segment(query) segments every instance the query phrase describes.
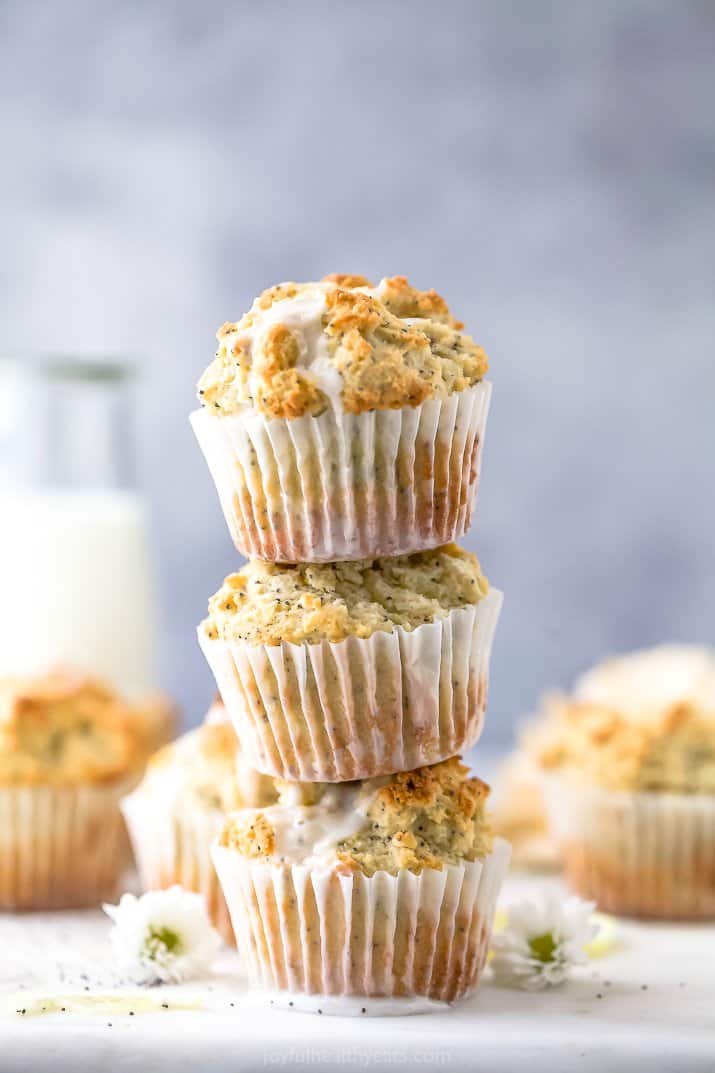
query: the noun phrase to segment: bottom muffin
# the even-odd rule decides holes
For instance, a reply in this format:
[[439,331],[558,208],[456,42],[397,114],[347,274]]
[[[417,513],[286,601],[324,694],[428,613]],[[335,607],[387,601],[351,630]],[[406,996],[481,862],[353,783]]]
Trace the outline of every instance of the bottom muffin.
[[176,884],[204,895],[212,922],[227,942],[234,943],[233,929],[210,856],[210,845],[223,827],[227,811],[248,805],[267,804],[277,800],[273,780],[241,766],[238,740],[221,703],[217,699],[210,709],[203,724],[163,748],[150,759],[143,782],[120,803],[129,831],[142,884],[145,889],[164,889]]
[[147,756],[167,734],[173,717],[167,705],[159,701],[143,705],[129,705],[101,683],[77,674],[57,673],[44,676],[0,678],[0,910],[60,909],[92,906],[114,898],[123,875],[131,863],[131,852],[118,802],[139,781]]
[[253,986],[297,993],[375,997],[422,997],[451,1003],[473,990],[485,965],[497,896],[508,865],[509,845],[491,836],[484,811],[488,788],[455,758],[411,772],[340,785],[279,783],[279,804],[267,808],[241,810],[230,815],[213,850],[213,858]]

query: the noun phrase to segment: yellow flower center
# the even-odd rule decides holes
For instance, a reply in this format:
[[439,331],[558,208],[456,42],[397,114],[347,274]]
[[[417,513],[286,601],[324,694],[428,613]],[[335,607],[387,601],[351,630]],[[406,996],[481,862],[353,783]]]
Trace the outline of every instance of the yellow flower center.
[[529,940],[529,946],[532,957],[543,963],[548,963],[553,960],[557,944],[551,932],[546,932]]
[[174,931],[166,927],[150,928],[145,945],[147,952],[150,957],[155,957],[162,947],[167,953],[174,954],[178,954],[181,949],[181,941],[179,935]]

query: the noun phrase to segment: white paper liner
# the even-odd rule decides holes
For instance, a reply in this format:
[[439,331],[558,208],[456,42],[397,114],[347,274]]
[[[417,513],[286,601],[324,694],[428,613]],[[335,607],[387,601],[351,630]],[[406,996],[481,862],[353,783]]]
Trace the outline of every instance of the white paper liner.
[[344,781],[409,770],[441,761],[473,746],[481,733],[487,701],[490,651],[503,597],[493,588],[483,600],[470,607],[452,610],[445,618],[423,625],[410,632],[398,626],[391,633],[377,632],[368,638],[350,637],[338,643],[259,645],[210,639],[199,627],[199,641],[242,745],[247,765],[267,774],[300,781]]
[[507,869],[510,853],[507,843],[496,839],[493,851],[484,861],[424,870],[419,876],[404,870],[397,877],[381,871],[372,876],[340,874],[332,869],[312,870],[303,865],[281,866],[244,858],[238,852],[213,844],[213,858],[230,911],[239,947],[254,988],[323,995],[406,996],[420,995],[442,1002],[454,1002],[475,988],[486,960],[497,897]]
[[243,555],[274,561],[295,562],[334,561],[405,554],[458,540],[469,528],[475,503],[492,384],[483,382],[441,400],[428,400],[419,406],[352,415],[330,408],[318,417],[307,416],[295,419],[267,418],[255,411],[219,417],[203,407],[189,418],[216,486],[233,542]]
[[136,784],[136,776],[106,784],[14,786],[0,786],[0,910],[64,909],[94,906],[116,897],[122,876],[130,864],[131,856],[125,827],[119,806],[120,798]]
[[715,796],[662,793],[619,792],[593,787],[573,786],[553,775],[545,779],[545,793],[551,827],[561,852],[568,882],[580,895],[596,901],[600,909],[611,913],[667,919],[715,919]]
[[225,820],[225,814],[219,809],[177,809],[171,801],[162,801],[160,795],[153,793],[144,793],[139,789],[122,800],[121,809],[127,824],[143,889],[165,889],[175,884],[203,895],[211,921],[227,943],[233,944],[235,940],[226,904],[210,856],[210,845],[220,831]]

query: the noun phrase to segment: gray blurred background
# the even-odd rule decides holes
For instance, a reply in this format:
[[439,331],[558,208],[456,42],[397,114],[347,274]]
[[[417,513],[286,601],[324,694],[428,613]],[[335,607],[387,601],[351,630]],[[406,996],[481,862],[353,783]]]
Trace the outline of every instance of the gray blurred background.
[[141,482],[150,500],[164,615],[164,683],[184,704],[187,723],[199,719],[212,686],[193,634],[208,597],[238,560],[229,542],[211,482],[187,423],[197,377],[212,357],[216,326],[240,316],[258,291],[279,280],[316,278],[330,271],[408,275],[415,285],[439,290],[490,355],[495,388],[477,521],[468,542],[506,599],[495,651],[486,743],[499,745],[544,689],[564,683],[603,654],[666,639],[713,640],[715,489],[715,4],[703,2],[431,2],[143,3],[86,1],[0,4],[1,347],[123,351],[140,355],[143,377],[136,410]]

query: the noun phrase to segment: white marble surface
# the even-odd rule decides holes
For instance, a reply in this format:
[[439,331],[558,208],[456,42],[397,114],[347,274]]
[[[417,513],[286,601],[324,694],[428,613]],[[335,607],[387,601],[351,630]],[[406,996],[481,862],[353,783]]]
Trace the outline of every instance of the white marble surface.
[[[99,913],[0,916],[0,985],[3,995],[0,1016],[0,1071],[7,1073],[71,1070],[75,1073],[170,1071],[249,1072],[265,1068],[339,1068],[461,1070],[607,1073],[623,1071],[710,1073],[715,1069],[715,927],[619,923],[619,946],[608,955],[592,962],[564,987],[538,995],[498,988],[487,974],[476,996],[452,1010],[400,1018],[328,1017],[273,1009],[247,994],[236,954],[224,952],[212,980],[175,988],[132,991],[123,1013],[103,1005],[112,980],[107,941],[108,924]],[[14,1012],[56,992],[90,997],[99,1003],[93,1011],[24,1015]],[[542,883],[556,881],[512,876],[507,885],[502,904]],[[138,1010],[147,997],[158,1007],[148,1013]],[[179,1001],[199,1008],[171,1009]]]

